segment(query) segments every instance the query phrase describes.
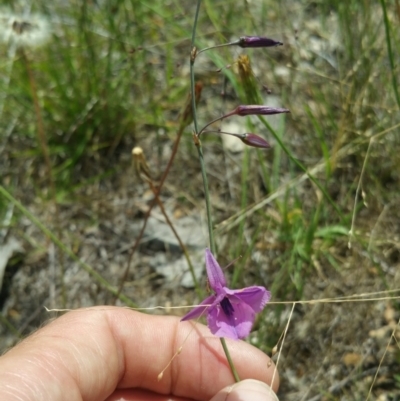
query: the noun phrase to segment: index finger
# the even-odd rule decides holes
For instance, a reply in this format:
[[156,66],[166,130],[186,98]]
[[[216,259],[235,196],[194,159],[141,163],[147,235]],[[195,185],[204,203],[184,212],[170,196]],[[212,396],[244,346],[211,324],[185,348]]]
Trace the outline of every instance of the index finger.
[[[72,399],[81,394],[81,399],[89,401],[105,398],[118,388],[142,388],[162,394],[170,394],[206,401],[222,388],[234,381],[218,338],[214,337],[205,326],[199,324],[193,329],[193,322],[180,322],[177,317],[147,315],[126,309],[113,307],[97,307],[68,313],[37,332],[10,351],[0,359],[0,396],[7,394],[7,399],[30,400],[48,399],[57,400]],[[242,379],[251,378],[270,383],[275,368],[266,354],[244,342],[227,340],[229,350],[239,375]],[[169,362],[174,354],[184,343],[182,350],[160,381],[156,378]],[[273,385],[276,391],[278,384],[276,379]],[[8,397],[15,392],[14,398]]]

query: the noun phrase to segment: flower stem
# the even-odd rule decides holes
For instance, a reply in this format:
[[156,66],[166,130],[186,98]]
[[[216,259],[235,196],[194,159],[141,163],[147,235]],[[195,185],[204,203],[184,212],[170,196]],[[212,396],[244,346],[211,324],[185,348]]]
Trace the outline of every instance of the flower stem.
[[199,50],[197,54],[199,54],[206,51],[219,48],[230,46],[236,45],[240,42],[238,41],[233,42],[225,43],[208,47],[204,48],[200,50]]
[[195,39],[198,19],[201,2],[201,0],[198,0],[195,15],[192,32],[191,47],[192,48],[190,58],[190,78],[191,88],[192,98],[191,96],[192,102],[192,110],[194,126],[195,132],[197,136],[198,133],[198,127],[196,109],[196,103],[194,94],[195,92],[195,88],[194,65],[196,52],[195,45]]
[[208,128],[211,125],[218,121],[222,120],[226,118],[236,114],[236,110],[234,110],[234,111],[224,115],[216,118],[210,122],[205,125],[198,133],[197,129],[196,132],[200,138],[201,133],[203,133],[207,127]]
[[226,343],[225,338],[221,337],[220,340],[225,353],[230,367],[233,375],[236,382],[239,382],[240,380],[239,376],[236,370],[232,360],[228,349]]
[[210,248],[212,253],[216,255],[216,248],[215,244],[213,228],[211,212],[211,205],[208,186],[208,180],[205,167],[204,158],[201,142],[197,140],[196,145],[198,152],[204,188],[205,199],[207,215],[207,219],[209,235]]
[[[195,15],[192,33],[190,64],[190,76],[192,99],[192,110],[195,133],[194,137],[196,146],[198,151],[202,175],[203,180],[208,223],[210,247],[212,253],[216,255],[216,249],[215,245],[212,221],[211,212],[211,206],[208,186],[208,182],[201,143],[198,137],[198,127],[196,109],[196,103],[194,94],[195,92],[195,86],[194,65],[196,53],[195,44],[195,38],[201,0],[198,0]],[[224,338],[220,338],[223,349],[236,382],[240,381],[240,379],[235,368],[231,357]]]
[[[213,231],[210,200],[208,186],[208,181],[204,161],[204,157],[200,140],[196,139],[195,142],[198,152],[199,157],[204,188],[206,206],[207,214],[207,219],[209,235],[210,247],[212,253],[216,255],[216,250]],[[195,43],[196,31],[199,13],[201,2],[201,0],[198,0],[195,15],[192,32],[192,36],[190,62],[190,72],[191,94],[195,93],[195,84],[194,67],[196,51],[195,47]],[[198,137],[199,132],[197,119],[195,98],[196,97],[192,96],[192,111],[195,134]]]

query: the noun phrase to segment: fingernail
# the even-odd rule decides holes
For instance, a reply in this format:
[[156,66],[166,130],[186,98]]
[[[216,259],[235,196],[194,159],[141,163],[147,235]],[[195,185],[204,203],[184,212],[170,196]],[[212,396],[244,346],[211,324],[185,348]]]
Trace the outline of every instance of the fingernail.
[[262,382],[256,380],[248,379],[239,382],[231,386],[225,388],[215,395],[210,401],[279,401],[278,397],[268,385]]

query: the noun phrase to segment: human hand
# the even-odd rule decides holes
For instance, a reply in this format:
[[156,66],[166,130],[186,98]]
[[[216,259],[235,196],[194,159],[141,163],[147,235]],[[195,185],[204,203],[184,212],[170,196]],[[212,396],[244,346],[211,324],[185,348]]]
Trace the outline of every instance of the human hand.
[[[122,308],[103,306],[69,312],[27,338],[0,358],[0,400],[15,401],[37,401],[42,400],[67,401],[127,401],[208,400],[217,401],[260,400],[269,401],[278,400],[266,383],[270,383],[275,368],[269,357],[256,348],[244,342],[226,340],[240,379],[252,379],[233,384],[233,378],[218,338],[210,334],[207,327],[189,322],[180,322],[178,317],[148,315]],[[182,344],[183,348],[159,381],[157,377]],[[276,373],[272,388],[276,391],[280,382]]]

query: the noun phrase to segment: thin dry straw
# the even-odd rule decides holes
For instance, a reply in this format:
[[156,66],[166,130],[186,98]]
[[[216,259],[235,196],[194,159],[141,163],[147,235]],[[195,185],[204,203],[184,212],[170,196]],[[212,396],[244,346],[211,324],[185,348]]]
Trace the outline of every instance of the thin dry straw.
[[[330,298],[316,299],[297,301],[270,301],[267,305],[311,305],[325,303],[336,303],[367,302],[387,300],[395,300],[400,299],[400,295],[379,297],[375,295],[386,294],[392,294],[400,291],[400,289],[395,289],[393,290],[381,291],[351,295],[342,297]],[[153,307],[140,308],[128,307],[126,306],[122,308],[137,311],[167,310],[177,310],[199,307],[200,305],[173,306],[162,306],[158,305]],[[82,311],[90,310],[93,307],[81,308],[76,310],[72,309],[50,309],[44,306],[47,312],[55,312]],[[201,306],[212,306],[202,304]],[[107,310],[107,307],[103,308]]]
[[296,304],[297,303],[293,303],[291,311],[289,316],[288,321],[285,328],[281,345],[279,351],[277,360],[273,374],[271,382],[271,387],[272,387],[274,382],[280,359],[281,353],[282,355],[282,351],[285,341],[286,337],[289,327],[290,323]]
[[374,376],[373,380],[369,389],[368,395],[366,399],[366,401],[368,401],[372,393],[372,390],[377,378],[379,372],[387,352],[392,341],[394,338],[396,343],[399,347],[399,345],[395,336],[396,331],[398,328],[400,323],[400,319],[399,319],[396,325],[393,329],[383,355],[380,361]]

